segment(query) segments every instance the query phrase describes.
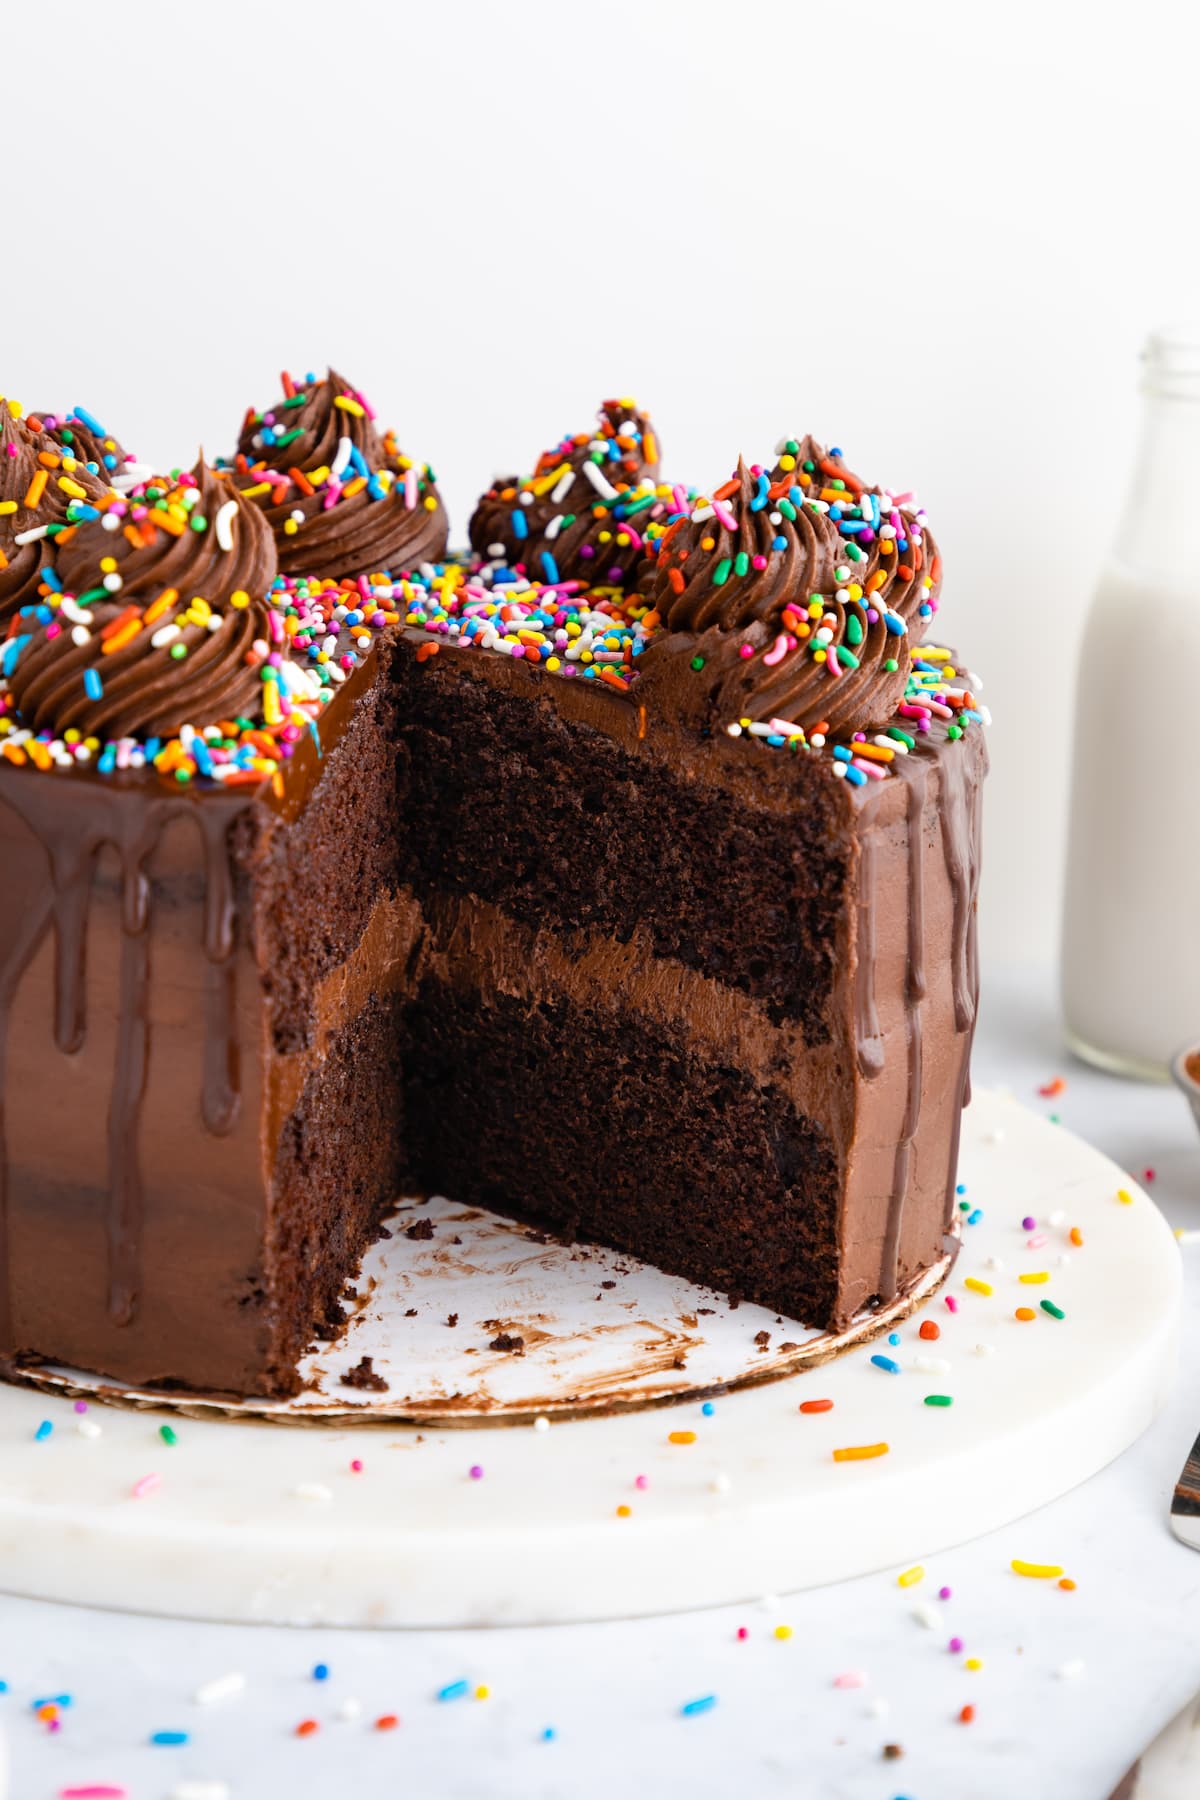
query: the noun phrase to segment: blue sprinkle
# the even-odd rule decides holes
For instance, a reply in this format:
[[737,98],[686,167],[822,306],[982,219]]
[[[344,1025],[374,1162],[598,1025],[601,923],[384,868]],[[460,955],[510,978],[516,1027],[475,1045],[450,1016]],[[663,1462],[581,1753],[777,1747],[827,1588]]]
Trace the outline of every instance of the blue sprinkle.
[[72,503],[68,511],[68,515],[71,522],[83,521],[92,522],[100,517],[99,509],[83,502]]
[[61,592],[63,585],[61,579],[51,567],[45,566],[39,572],[41,579],[55,592]]
[[965,1183],[960,1183],[956,1185],[956,1194],[961,1195],[966,1193],[967,1188]]
[[715,1412],[715,1406],[711,1401],[707,1401],[702,1404],[701,1410],[703,1415],[707,1417],[713,1416]]
[[897,615],[885,609],[882,616],[887,630],[894,635],[903,635],[906,628],[903,620]]
[[787,548],[787,540],[785,536],[781,534],[773,538],[772,549],[776,551],[781,551]]
[[891,1358],[880,1354],[875,1354],[870,1359],[872,1364],[889,1373],[896,1374],[901,1372],[900,1365]]
[[52,1696],[44,1696],[34,1699],[31,1703],[31,1710],[35,1712],[48,1705],[53,1705],[63,1708],[69,1708],[73,1703],[73,1697],[69,1694],[60,1694]]
[[681,1708],[681,1715],[687,1717],[706,1713],[714,1709],[717,1704],[717,1697],[714,1693],[686,1702]]
[[829,453],[830,458],[841,460],[843,459],[844,454],[841,448],[835,446],[830,448]]
[[214,766],[206,743],[200,735],[196,733],[191,742],[191,754],[201,775],[209,779],[213,779],[214,771]]
[[768,735],[766,742],[773,747],[782,747],[786,740],[781,734],[773,733]]
[[329,1678],[330,1671],[328,1665],[322,1662],[315,1665],[312,1671],[312,1676],[314,1680],[323,1682]]
[[43,1420],[36,1429],[35,1434],[35,1440],[40,1442],[49,1438],[53,1431],[53,1425],[51,1421],[47,1420]]
[[349,462],[355,468],[356,473],[364,477],[369,477],[371,473],[361,451],[356,446],[352,446],[350,451]]
[[542,1741],[547,1742],[555,1741],[557,1734],[555,1728],[551,1727],[545,1727],[541,1733]]
[[151,1734],[149,1740],[150,1744],[158,1746],[180,1746],[189,1743],[189,1733],[181,1730],[161,1730]]
[[514,536],[519,540],[524,540],[528,534],[528,527],[523,508],[517,506],[511,514],[511,523]]
[[105,435],[103,428],[94,416],[81,407],[76,406],[73,410],[73,417],[79,420],[93,434],[101,436]]
[[851,766],[847,766],[845,778],[853,785],[858,786],[865,786],[867,778],[861,771]]
[[116,743],[110,743],[104,748],[97,765],[99,772],[106,775],[111,773],[116,765]]
[[967,1221],[968,1225],[975,1225],[979,1223],[983,1217],[982,1209],[976,1208],[968,1214]]
[[889,1344],[895,1346],[900,1344],[901,1340],[900,1334],[897,1332],[893,1332],[889,1335],[888,1340]]
[[467,1680],[463,1679],[452,1682],[440,1689],[437,1694],[437,1699],[442,1702],[455,1700],[466,1696],[470,1690],[470,1685]]
[[978,723],[982,723],[982,714],[972,709],[963,708],[960,712],[959,716],[960,720],[965,719]]
[[30,634],[16,636],[8,641],[0,658],[0,670],[6,678],[11,675],[21,653],[30,640]]
[[550,552],[544,550],[541,554],[541,561],[546,581],[551,584],[557,584],[560,578],[556,560]]
[[833,749],[833,755],[836,760],[847,763],[851,763],[851,753],[849,749],[842,745],[835,745]]
[[104,468],[109,472],[115,469],[117,465],[117,458],[113,453],[109,452],[104,455],[102,460]]

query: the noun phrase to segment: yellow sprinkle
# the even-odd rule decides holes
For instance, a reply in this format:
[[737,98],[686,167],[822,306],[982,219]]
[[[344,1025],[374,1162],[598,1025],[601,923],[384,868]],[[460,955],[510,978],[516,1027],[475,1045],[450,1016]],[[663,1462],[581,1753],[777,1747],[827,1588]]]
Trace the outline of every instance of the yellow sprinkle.
[[844,1462],[873,1459],[888,1453],[889,1445],[885,1442],[875,1444],[850,1446],[833,1450],[832,1454],[835,1462]]
[[361,404],[346,395],[339,395],[334,398],[334,405],[360,418],[365,416],[365,409]]
[[87,490],[82,485],[66,476],[59,476],[58,485],[69,497],[79,499],[87,499]]
[[619,1504],[616,1509],[616,1516],[620,1518],[627,1518],[631,1516],[632,1510],[628,1504]]
[[0,501],[0,515],[9,515],[15,513],[18,509],[18,503],[13,500]]
[[793,1634],[793,1628],[785,1624],[779,1624],[774,1629],[774,1637],[780,1641],[785,1641],[791,1638]]
[[926,1571],[922,1565],[916,1565],[901,1573],[897,1578],[898,1586],[907,1587],[917,1584],[924,1578]]
[[673,1444],[687,1445],[695,1442],[697,1435],[693,1430],[678,1430],[670,1432],[667,1440]]
[[490,1689],[488,1685],[484,1684],[480,1684],[475,1688],[474,1695],[475,1699],[481,1701],[487,1700],[490,1696]]
[[118,567],[116,559],[110,556],[106,556],[100,559],[99,567],[101,572],[106,574],[116,572]]
[[1048,1271],[1038,1271],[1019,1274],[1019,1282],[1026,1284],[1039,1284],[1048,1282],[1050,1275]]
[[988,1283],[975,1277],[967,1277],[964,1281],[964,1286],[971,1291],[989,1297],[993,1292],[992,1286]]
[[976,1657],[970,1657],[965,1660],[964,1667],[968,1670],[973,1672],[981,1670],[983,1666],[982,1660]]
[[423,501],[424,508],[431,512],[435,511],[438,503],[434,496],[428,494]]
[[243,590],[235,590],[230,596],[230,605],[237,610],[243,610],[249,607],[250,598],[247,592]]
[[1012,1571],[1021,1576],[1040,1579],[1047,1579],[1060,1577],[1063,1573],[1063,1568],[1059,1565],[1042,1565],[1015,1559],[1011,1562]]
[[1122,1188],[1117,1190],[1116,1199],[1123,1205],[1133,1205],[1133,1195],[1127,1190]]

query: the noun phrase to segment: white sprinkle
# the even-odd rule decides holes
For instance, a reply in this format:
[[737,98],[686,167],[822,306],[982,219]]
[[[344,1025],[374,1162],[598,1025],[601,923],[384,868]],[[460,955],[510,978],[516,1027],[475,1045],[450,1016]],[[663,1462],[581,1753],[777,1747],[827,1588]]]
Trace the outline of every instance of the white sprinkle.
[[103,530],[114,533],[121,527],[121,520],[114,512],[108,512],[102,516],[100,523]]
[[339,1704],[337,1711],[337,1716],[341,1721],[351,1722],[358,1719],[362,1713],[362,1703],[354,1697],[348,1697]]
[[79,1416],[76,1421],[76,1432],[86,1440],[96,1440],[102,1435],[102,1428],[97,1422],[86,1416]]
[[161,627],[153,633],[150,641],[152,647],[159,648],[164,646],[181,635],[181,629],[176,623],[172,622]]
[[207,1705],[239,1695],[245,1690],[246,1682],[244,1675],[236,1671],[232,1671],[221,1676],[214,1678],[203,1684],[195,1691],[193,1698],[196,1704]]
[[942,1358],[921,1354],[913,1357],[912,1366],[915,1370],[933,1374],[948,1374],[953,1366],[949,1360]]
[[1060,1665],[1055,1672],[1059,1679],[1070,1680],[1079,1678],[1084,1674],[1086,1665],[1083,1659],[1075,1658]]
[[71,635],[72,644],[81,647],[90,641],[90,633],[84,625],[76,625],[72,628]]
[[998,1145],[1004,1141],[1005,1137],[1004,1129],[1000,1127],[995,1127],[985,1133],[984,1142],[990,1145]]
[[1056,1260],[1058,1267],[1063,1268],[1070,1266],[1071,1261],[1071,1257],[1069,1253],[1064,1252],[1059,1254]]
[[123,585],[123,578],[116,570],[104,575],[102,584],[108,592],[113,593],[118,592]]
[[341,477],[342,472],[350,462],[353,448],[351,437],[344,435],[339,440],[338,448],[330,470],[331,477],[335,480]]
[[608,481],[595,462],[588,460],[583,463],[583,472],[601,498],[608,500],[615,500],[617,496],[617,491]]
[[988,1256],[986,1264],[987,1268],[991,1271],[998,1273],[1004,1272],[1006,1266],[1003,1260],[996,1256]]
[[225,1781],[186,1780],[177,1784],[171,1791],[170,1800],[229,1800],[231,1789]]
[[550,1429],[550,1421],[545,1415],[540,1415],[533,1421],[533,1427],[536,1432],[543,1434]]
[[315,1482],[305,1482],[297,1485],[293,1491],[295,1497],[308,1501],[319,1502],[327,1502],[332,1500],[333,1496],[332,1490],[323,1484]]
[[767,1594],[762,1597],[760,1604],[763,1610],[769,1613],[772,1613],[778,1610],[780,1602],[778,1596],[774,1594]]
[[867,1709],[868,1716],[879,1719],[886,1718],[890,1712],[890,1702],[884,1698],[877,1698],[870,1703]]
[[558,505],[562,503],[574,482],[576,472],[570,468],[551,491],[550,497],[553,504]]
[[233,550],[232,520],[237,512],[239,503],[231,498],[220,506],[215,517],[215,531],[217,543],[222,550],[229,551]]
[[532,505],[536,497],[531,490],[526,490],[519,493],[518,498],[519,504],[528,507]]
[[1048,1215],[1048,1222],[1051,1226],[1058,1227],[1065,1223],[1067,1215],[1065,1211],[1061,1209],[1057,1209]]
[[913,1609],[912,1616],[917,1623],[930,1630],[941,1629],[943,1622],[943,1616],[939,1608],[930,1602],[926,1601],[918,1603]]
[[990,1357],[995,1354],[995,1346],[989,1343],[981,1342],[974,1345],[974,1353],[981,1358],[985,1358]]
[[564,515],[559,513],[551,519],[545,528],[544,535],[549,542],[556,539],[562,527]]
[[734,738],[741,737],[743,729],[741,724],[735,721],[730,723],[726,728],[727,734]]
[[82,607],[70,596],[64,595],[60,602],[59,610],[61,614],[76,624],[83,625],[90,625],[93,621],[93,615],[91,611]]
[[715,1474],[710,1483],[710,1488],[713,1493],[720,1495],[725,1495],[730,1491],[732,1484],[728,1474],[722,1471]]
[[15,534],[13,541],[18,547],[44,538],[47,534],[48,526],[42,525]]

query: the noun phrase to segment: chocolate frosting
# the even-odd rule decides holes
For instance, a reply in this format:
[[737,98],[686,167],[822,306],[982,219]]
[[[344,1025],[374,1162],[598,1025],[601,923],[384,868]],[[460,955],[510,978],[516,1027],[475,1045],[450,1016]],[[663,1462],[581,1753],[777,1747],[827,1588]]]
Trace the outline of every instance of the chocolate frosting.
[[890,718],[905,695],[912,667],[912,651],[936,610],[941,570],[936,545],[911,501],[868,486],[845,465],[841,455],[807,438],[788,440],[772,471],[740,461],[732,479],[667,532],[645,584],[666,629],[648,647],[641,664],[641,697],[656,693],[694,723],[749,719],[788,721],[808,734],[853,732]]
[[107,433],[95,417],[75,407],[63,415],[45,413],[30,420],[68,456],[72,456],[85,466],[88,472],[107,485],[125,488],[141,476],[152,472],[148,469],[143,470],[115,437]]
[[325,379],[296,383],[284,375],[285,394],[269,411],[247,413],[232,468],[235,484],[261,507],[275,535],[281,571],[325,578],[402,572],[444,556],[449,523],[430,468],[419,469],[398,447],[392,433],[379,434],[368,402],[332,368]]
[[90,519],[62,534],[57,557],[58,575],[71,598],[64,609],[37,620],[37,630],[9,641],[6,664],[10,694],[26,727],[58,737],[70,729],[102,740],[173,735],[189,724],[199,727],[258,708],[269,628],[266,594],[277,572],[273,540],[261,513],[201,459],[187,480],[154,479],[126,497],[111,492]]
[[531,476],[498,479],[480,499],[469,526],[470,543],[485,560],[506,560],[536,579],[551,581],[583,580],[593,585],[623,585],[635,578],[644,561],[644,530],[672,498],[671,491],[656,488],[659,452],[651,421],[630,399],[603,401],[595,431],[568,436],[541,454]]
[[37,601],[50,532],[65,523],[78,503],[91,503],[105,491],[107,483],[91,472],[54,440],[40,441],[40,421],[22,419],[19,407],[0,398],[0,625],[23,607]]

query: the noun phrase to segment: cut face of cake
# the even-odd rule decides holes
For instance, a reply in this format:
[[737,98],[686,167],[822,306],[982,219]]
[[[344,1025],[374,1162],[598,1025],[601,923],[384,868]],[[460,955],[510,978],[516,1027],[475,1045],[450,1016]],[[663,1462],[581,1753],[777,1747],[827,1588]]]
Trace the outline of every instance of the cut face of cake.
[[[0,738],[0,1011],[4,1080],[0,1357],[59,1361],[128,1381],[232,1394],[288,1394],[312,1338],[336,1330],[341,1291],[401,1193],[439,1192],[609,1245],[813,1325],[840,1324],[939,1260],[950,1215],[974,1009],[982,713],[951,651],[922,641],[939,604],[940,564],[922,515],[907,498],[868,487],[810,439],[787,440],[771,468],[745,464],[708,498],[661,482],[650,422],[628,402],[483,497],[471,533],[487,539],[475,564],[431,560],[404,576],[389,561],[396,482],[330,485],[341,439],[315,416],[352,391],[332,377],[291,410],[308,421],[282,449],[248,420],[243,461],[100,498],[67,536],[8,638]],[[275,574],[286,503],[256,494],[250,452],[275,469],[293,447],[328,496],[306,519],[344,518],[358,576]],[[579,482],[594,496],[569,558],[532,565],[515,545],[559,546],[578,520]],[[588,545],[613,560],[588,584],[576,553]]]

